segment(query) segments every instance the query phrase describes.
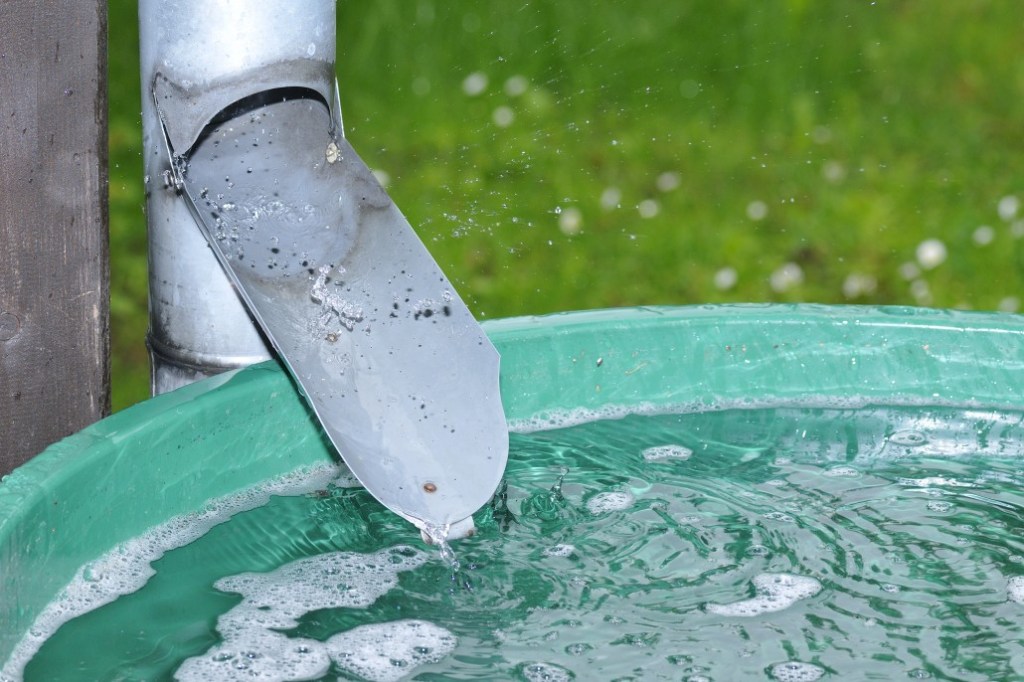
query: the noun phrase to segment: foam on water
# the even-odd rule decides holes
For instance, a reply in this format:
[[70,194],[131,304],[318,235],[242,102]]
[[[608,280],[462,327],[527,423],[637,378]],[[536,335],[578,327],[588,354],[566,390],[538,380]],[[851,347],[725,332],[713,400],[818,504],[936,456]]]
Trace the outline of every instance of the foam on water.
[[728,604],[709,603],[706,607],[707,612],[718,615],[748,617],[784,610],[799,601],[815,595],[822,589],[822,584],[813,578],[785,573],[773,574],[766,573],[756,576],[753,580],[756,594],[753,598]]
[[571,544],[559,544],[547,548],[543,551],[543,555],[549,557],[556,557],[563,558],[570,557],[576,550],[575,546]]
[[901,485],[926,488],[927,487],[945,486],[954,487],[974,487],[973,483],[959,481],[955,479],[939,476],[930,476],[922,478],[913,478],[903,477],[899,478],[897,482]]
[[[509,431],[516,433],[529,433],[567,428],[593,422],[618,420],[631,416],[681,415],[739,410],[759,410],[783,407],[793,409],[859,410],[874,405],[878,398],[865,396],[835,397],[813,396],[801,399],[769,400],[750,398],[727,399],[710,402],[697,400],[661,404],[646,402],[623,405],[606,405],[598,409],[581,407],[572,409],[551,410],[537,413],[529,417],[509,420]],[[888,407],[916,407],[933,408],[937,407],[970,408],[986,410],[991,407],[981,401],[961,400],[951,401],[935,395],[928,398],[918,398],[902,396],[888,396],[885,402]]]
[[573,674],[568,670],[553,664],[541,662],[526,665],[522,671],[523,678],[528,682],[568,682],[574,678]]
[[1009,599],[1016,603],[1024,605],[1024,576],[1014,576],[1009,579],[1007,590]]
[[671,459],[687,460],[692,456],[693,452],[691,449],[681,445],[670,444],[647,448],[641,452],[642,456],[645,460],[650,462]]
[[[945,625],[926,613],[891,616],[920,600],[919,593],[996,631],[1024,599],[1024,576],[989,571],[1006,552],[1019,570],[1024,552],[1012,530],[1012,510],[1021,507],[1020,468],[1009,457],[934,460],[892,452],[879,437],[910,420],[897,409],[885,421],[869,410],[855,459],[843,437],[815,445],[820,434],[847,433],[834,428],[856,417],[781,412],[768,415],[638,419],[571,432],[516,437],[523,458],[511,460],[510,486],[477,520],[481,532],[469,543],[458,546],[469,588],[449,578],[433,548],[423,552],[400,546],[378,552],[400,520],[384,516],[380,535],[349,539],[344,515],[364,496],[359,490],[332,497],[275,498],[269,506],[237,521],[246,527],[276,528],[278,509],[289,538],[302,536],[300,529],[338,530],[346,544],[323,541],[300,552],[346,551],[279,567],[267,574],[245,573],[253,565],[232,559],[228,571],[213,567],[184,591],[171,572],[152,580],[142,595],[165,589],[198,601],[211,585],[242,596],[216,599],[217,610],[187,623],[188,633],[216,624],[222,642],[180,667],[177,679],[318,679],[325,675],[377,680],[431,675],[436,668],[467,677],[488,670],[493,678],[531,680],[575,679],[595,670],[608,679],[640,674],[646,679],[729,680],[736,665],[751,677],[797,682],[868,670],[880,679],[908,674],[900,665],[871,658],[871,653],[892,643],[904,661],[908,647],[945,657]],[[651,465],[640,455],[645,448],[686,442],[696,449],[696,434],[712,434],[694,457],[700,466]],[[93,633],[81,625],[73,638],[64,632],[30,664],[28,673],[53,670],[65,650],[74,661]],[[919,548],[951,562],[937,561],[926,573],[940,588],[928,593],[905,569]],[[847,573],[849,548],[878,548],[871,565],[883,572],[871,579]],[[835,619],[843,645],[813,648],[821,640],[810,616]],[[962,582],[985,600],[949,605],[943,586]],[[910,548],[877,530],[894,524],[921,529]],[[137,669],[156,670],[145,646],[124,646]],[[1007,663],[982,661],[986,679],[1012,679]],[[933,442],[959,436],[940,423],[919,430]],[[153,642],[165,642],[186,620],[147,633]],[[845,520],[834,545],[821,540],[836,515]],[[975,419],[957,414],[949,423],[969,429],[965,441],[975,437]],[[962,552],[960,540],[976,538],[981,565]],[[153,613],[150,599],[127,597],[133,613]],[[188,547],[167,558],[168,571],[184,562]],[[1006,649],[1019,658],[1020,643],[1008,636]],[[104,626],[114,633],[122,620],[113,616]],[[949,504],[964,515],[934,513]],[[977,528],[966,527],[967,515],[978,515]],[[197,653],[182,646],[176,660]],[[832,609],[839,600],[856,607]]]
[[455,635],[426,621],[401,621],[364,626],[336,635],[326,642],[288,637],[282,632],[298,627],[298,619],[311,611],[335,608],[366,608],[397,585],[399,572],[412,570],[426,562],[428,555],[411,547],[401,545],[373,553],[335,552],[299,559],[268,573],[244,573],[224,578],[213,584],[218,590],[243,595],[243,601],[218,619],[217,630],[223,640],[204,654],[186,660],[175,673],[176,680],[253,680],[277,681],[310,679],[326,674],[331,662],[371,680],[397,680],[416,666],[442,659],[455,647]]
[[21,680],[25,667],[46,640],[65,623],[142,588],[154,573],[151,564],[161,558],[167,551],[187,545],[236,514],[259,507],[267,503],[272,495],[294,496],[322,488],[334,480],[344,477],[346,470],[334,465],[325,464],[320,466],[298,470],[237,493],[210,501],[203,510],[174,517],[139,536],[121,544],[97,559],[82,566],[59,595],[44,608],[12,653],[0,672],[0,679]]
[[826,671],[821,667],[808,663],[797,661],[791,661],[779,664],[772,667],[770,673],[773,679],[779,682],[815,682],[823,677]]
[[627,509],[632,506],[635,500],[632,494],[624,491],[611,491],[599,493],[587,501],[586,505],[588,510],[593,514],[600,514],[615,511],[619,511]]
[[324,644],[330,656],[342,669],[374,682],[394,682],[408,676],[413,669],[421,665],[440,661],[453,651],[458,643],[456,637],[446,629],[426,621],[416,620],[405,620],[392,622],[360,626],[332,637]]

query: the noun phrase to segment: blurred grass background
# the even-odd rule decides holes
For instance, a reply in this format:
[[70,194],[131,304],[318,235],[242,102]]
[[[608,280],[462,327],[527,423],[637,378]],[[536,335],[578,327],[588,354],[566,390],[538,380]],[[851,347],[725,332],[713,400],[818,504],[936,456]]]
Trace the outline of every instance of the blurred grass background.
[[[1021,170],[1024,153],[1024,4],[1002,0],[952,0],[941,2],[834,0],[597,0],[497,2],[474,0],[342,0],[338,7],[338,68],[347,136],[369,165],[378,170],[394,198],[478,317],[487,318],[609,306],[741,301],[901,304],[1017,311],[1024,276],[1024,175]],[[121,409],[148,396],[146,243],[141,161],[136,4],[125,0],[109,4],[111,266],[114,409]]]

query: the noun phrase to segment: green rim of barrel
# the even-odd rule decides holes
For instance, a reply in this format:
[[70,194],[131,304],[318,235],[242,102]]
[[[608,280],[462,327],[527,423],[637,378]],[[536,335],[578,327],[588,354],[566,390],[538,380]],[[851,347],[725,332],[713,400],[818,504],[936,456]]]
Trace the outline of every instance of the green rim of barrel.
[[[807,305],[730,305],[607,310],[499,320],[484,325],[502,356],[502,397],[510,422],[533,427],[636,412],[689,411],[753,405],[954,405],[1010,409],[1024,409],[1024,316],[909,308],[832,307]],[[43,607],[66,585],[81,565],[174,516],[199,509],[206,502],[302,467],[335,461],[335,456],[285,372],[273,361],[194,384],[122,411],[54,445],[3,479],[0,496],[0,661],[6,659]]]

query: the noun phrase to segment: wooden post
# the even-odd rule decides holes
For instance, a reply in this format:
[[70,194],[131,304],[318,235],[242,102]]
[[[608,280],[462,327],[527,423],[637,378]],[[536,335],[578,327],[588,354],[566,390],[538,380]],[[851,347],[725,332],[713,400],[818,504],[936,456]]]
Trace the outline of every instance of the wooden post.
[[106,0],[5,0],[0,11],[0,473],[8,472],[55,441],[86,426],[109,412],[109,322],[107,198]]

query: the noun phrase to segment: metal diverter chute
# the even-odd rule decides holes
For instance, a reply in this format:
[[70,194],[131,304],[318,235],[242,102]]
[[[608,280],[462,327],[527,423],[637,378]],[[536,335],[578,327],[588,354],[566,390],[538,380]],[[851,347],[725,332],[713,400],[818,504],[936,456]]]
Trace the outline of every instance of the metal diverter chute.
[[380,502],[426,531],[457,538],[473,531],[471,514],[489,501],[503,474],[508,452],[508,434],[498,386],[499,356],[460,297],[395,204],[342,135],[336,83],[332,99],[303,87],[278,87],[242,97],[217,113],[199,133],[175,127],[176,112],[189,110],[190,88],[157,72],[152,89],[170,161],[167,183],[177,189],[251,314],[291,374],[352,473]]

